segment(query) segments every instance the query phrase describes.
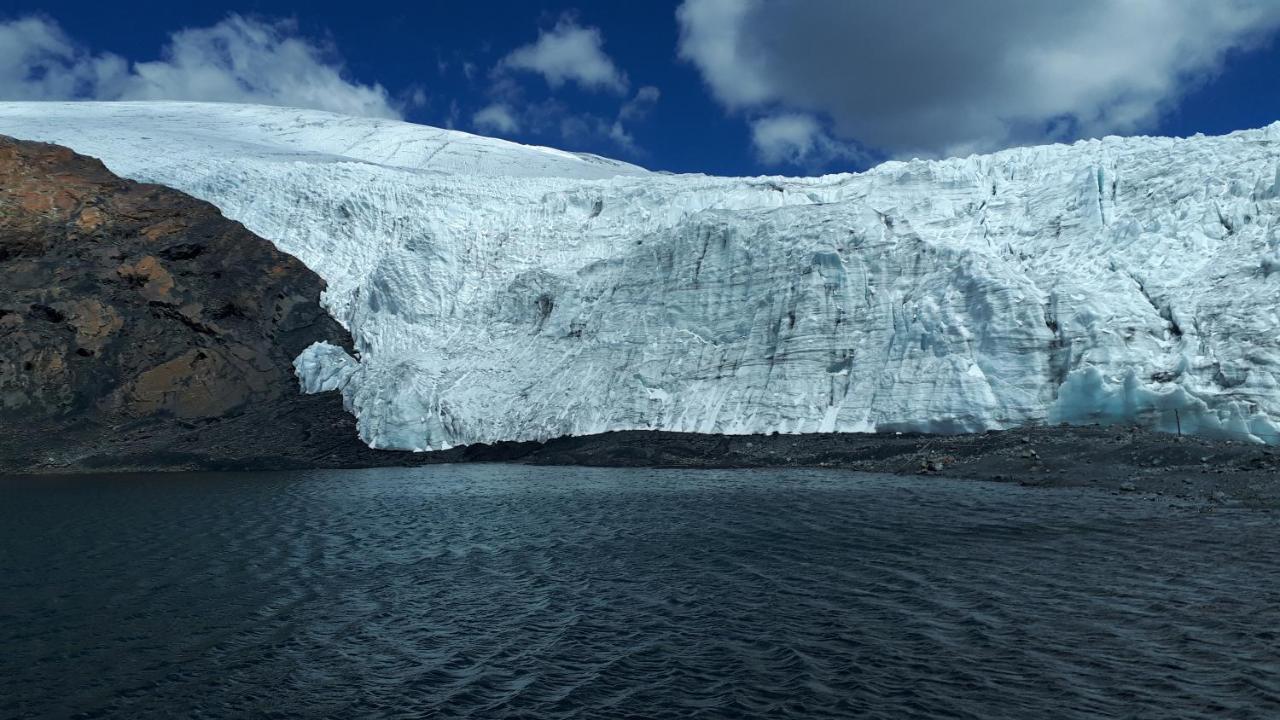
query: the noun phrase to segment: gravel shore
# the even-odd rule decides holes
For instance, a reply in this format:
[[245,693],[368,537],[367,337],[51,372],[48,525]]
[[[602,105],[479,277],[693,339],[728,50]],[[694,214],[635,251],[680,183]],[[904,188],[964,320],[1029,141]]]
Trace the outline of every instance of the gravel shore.
[[422,465],[467,462],[499,462],[541,465],[696,468],[812,467],[1015,483],[1045,488],[1090,487],[1219,505],[1280,508],[1280,448],[1260,444],[1175,436],[1132,427],[1030,427],[963,435],[886,434],[721,435],[640,431],[627,431],[533,442],[476,445],[426,453],[371,450],[355,439],[353,421],[334,402],[315,401],[308,425],[327,415],[336,432],[345,431],[352,439],[303,454],[276,454],[271,448],[290,434],[289,417],[271,417],[272,434],[253,433],[240,422],[189,430],[164,445],[192,448],[193,453],[159,453],[145,444],[73,461],[0,468],[15,473],[54,474],[119,472],[225,470],[244,471]]
[[[538,446],[511,446],[510,461],[535,464],[678,467],[828,467],[860,471],[1010,482],[1039,487],[1091,487],[1214,503],[1280,508],[1280,449],[1271,446],[1164,434],[1133,427],[1033,427],[954,436],[929,435],[837,434],[730,436],[648,432],[622,432],[554,440]],[[477,460],[498,452],[500,448],[472,449],[468,453]]]

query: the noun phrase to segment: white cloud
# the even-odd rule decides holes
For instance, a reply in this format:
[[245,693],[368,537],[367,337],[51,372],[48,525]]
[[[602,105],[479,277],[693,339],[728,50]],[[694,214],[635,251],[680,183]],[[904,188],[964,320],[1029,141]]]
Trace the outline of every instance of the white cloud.
[[603,38],[599,29],[592,27],[582,27],[568,17],[561,19],[551,31],[541,31],[536,42],[515,49],[499,63],[499,67],[536,72],[542,75],[554,90],[570,80],[589,90],[607,90],[619,93],[626,92],[628,85],[627,77],[603,50]]
[[92,95],[100,89],[117,92],[128,76],[128,65],[122,58],[109,54],[92,57],[80,50],[55,23],[36,17],[29,17],[0,24],[0,98],[14,100],[55,100]]
[[474,114],[472,120],[474,125],[483,132],[490,132],[508,135],[518,132],[520,128],[520,124],[511,108],[505,104],[495,103],[487,106]]
[[612,143],[618,148],[631,154],[643,154],[629,130],[618,120],[612,120],[588,113],[566,113],[559,117],[558,127],[561,140],[570,145],[580,145],[585,141],[602,141]]
[[772,164],[797,161],[812,153],[814,149],[816,136],[822,132],[816,120],[809,116],[798,114],[787,114],[757,120],[752,125],[752,141],[760,157],[764,162]]
[[634,97],[622,105],[618,114],[619,120],[629,121],[642,119],[648,115],[653,106],[661,97],[660,90],[654,86],[644,86],[638,89]]
[[75,45],[54,22],[32,17],[0,24],[0,97],[11,99],[188,100],[256,103],[321,109],[345,114],[399,118],[401,114],[380,84],[366,85],[345,79],[341,66],[327,49],[297,35],[293,23],[269,23],[233,15],[209,28],[181,30],[172,34],[158,61],[131,64],[113,54],[92,55]]
[[457,100],[453,98],[450,102],[447,114],[445,116],[443,122],[444,127],[448,129],[457,129],[461,113],[461,109]]
[[835,140],[826,133],[816,119],[809,115],[794,113],[787,113],[757,119],[751,123],[752,142],[758,157],[764,163],[773,165],[788,164],[804,166],[821,166],[840,159],[864,160],[862,155],[855,146]]
[[[553,141],[577,148],[606,143],[633,155],[643,155],[630,127],[645,119],[661,96],[660,89],[650,85],[641,86],[629,97],[625,95],[629,85],[627,77],[602,50],[603,40],[598,29],[580,27],[572,18],[562,17],[553,30],[541,32],[536,42],[516,49],[501,60],[490,75],[488,93],[491,103],[472,116],[472,124],[478,131],[496,134],[555,137]],[[581,112],[567,104],[554,93],[570,81],[586,88],[610,90],[621,95],[616,115]],[[529,85],[511,70],[530,70],[543,76],[552,92],[542,99],[529,99]]]
[[857,2],[831,0],[685,0],[676,13],[681,29],[679,55],[697,66],[717,100],[728,109],[752,114],[801,112],[829,117],[837,135],[899,155],[980,150],[1052,137],[1055,131],[1066,137],[1140,130],[1153,124],[1193,84],[1219,70],[1227,52],[1256,46],[1280,26],[1280,2],[1261,0],[1087,0],[1045,3],[1008,0]]
[[625,128],[620,120],[615,120],[609,127],[607,135],[610,139],[619,146],[633,153],[638,153],[640,151],[632,134]]
[[760,0],[687,0],[677,8],[676,15],[681,31],[679,46],[680,57],[697,65],[717,99],[727,106],[734,107],[762,103],[771,99],[774,94],[762,67],[752,67],[756,59],[745,46],[744,31],[761,6]]
[[607,143],[631,155],[644,155],[631,132],[620,118],[611,118],[587,112],[577,112],[554,98],[520,104],[517,97],[508,96],[504,99],[498,99],[472,115],[472,127],[479,133],[510,136],[517,134],[524,136],[550,138],[550,142],[560,144],[569,149],[584,149],[594,144]]

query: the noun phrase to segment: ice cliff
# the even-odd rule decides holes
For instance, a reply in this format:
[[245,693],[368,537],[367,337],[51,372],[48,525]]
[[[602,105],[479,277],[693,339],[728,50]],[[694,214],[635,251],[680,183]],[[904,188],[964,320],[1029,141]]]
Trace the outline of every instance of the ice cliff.
[[409,124],[279,108],[171,103],[97,104],[2,103],[0,133],[58,143],[101,158],[117,174],[174,187],[204,199],[306,263],[329,282],[324,303],[355,337],[358,360],[330,345],[313,345],[294,362],[304,388],[341,388],[365,440],[374,446],[419,449],[633,428],[730,433],[764,432],[975,431],[1034,422],[1140,422],[1161,428],[1278,442],[1280,434],[1280,124],[1220,137],[1114,138],[939,161],[889,162],[865,173],[809,178],[727,178],[653,173],[624,163]]

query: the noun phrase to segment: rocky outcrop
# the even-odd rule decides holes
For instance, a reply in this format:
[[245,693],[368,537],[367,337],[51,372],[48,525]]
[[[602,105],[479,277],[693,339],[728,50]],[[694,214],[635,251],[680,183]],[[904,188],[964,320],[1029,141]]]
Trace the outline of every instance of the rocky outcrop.
[[0,138],[0,472],[65,469],[163,469],[345,466],[396,463],[404,455],[373,452],[361,443],[337,393],[303,397],[293,373],[292,359],[312,342],[323,340],[351,349],[350,336],[318,304],[325,283],[303,264],[219,213],[214,206],[165,187],[135,183],[115,176],[98,161],[57,146]]

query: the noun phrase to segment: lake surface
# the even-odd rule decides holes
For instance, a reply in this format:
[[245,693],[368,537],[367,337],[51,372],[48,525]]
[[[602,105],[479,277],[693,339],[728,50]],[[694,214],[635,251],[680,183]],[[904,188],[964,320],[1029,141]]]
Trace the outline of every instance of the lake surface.
[[0,717],[543,718],[683,717],[1064,718],[1280,718],[1280,514],[1180,507],[1139,497],[954,481],[814,471],[698,471],[543,468],[486,465],[356,471],[0,481]]

